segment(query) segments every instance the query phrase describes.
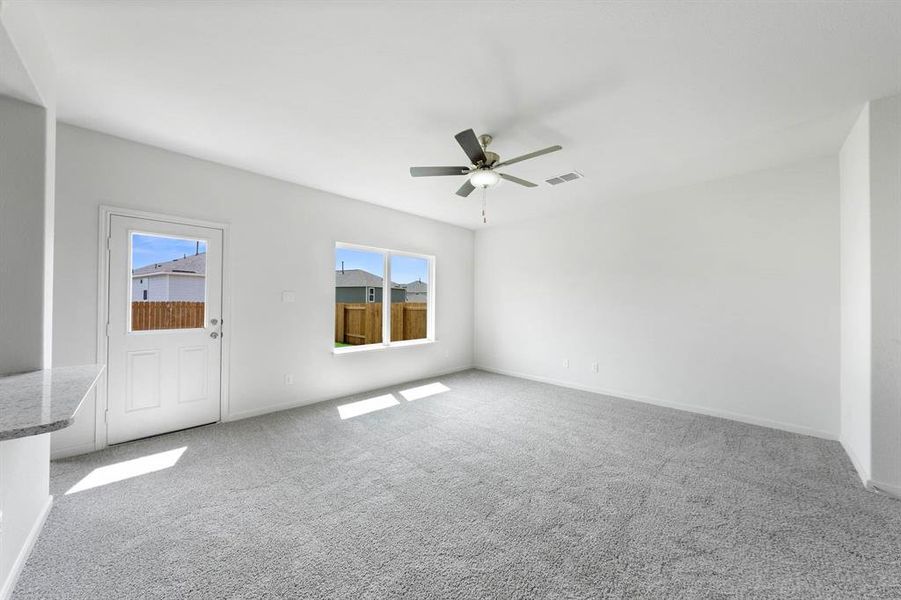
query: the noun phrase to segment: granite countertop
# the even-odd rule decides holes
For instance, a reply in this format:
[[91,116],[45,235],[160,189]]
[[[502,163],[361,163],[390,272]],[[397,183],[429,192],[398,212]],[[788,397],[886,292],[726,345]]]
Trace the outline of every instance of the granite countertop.
[[0,441],[42,434],[65,428],[73,422],[75,413],[84,399],[94,386],[103,370],[105,365],[88,365],[52,368],[0,378]]

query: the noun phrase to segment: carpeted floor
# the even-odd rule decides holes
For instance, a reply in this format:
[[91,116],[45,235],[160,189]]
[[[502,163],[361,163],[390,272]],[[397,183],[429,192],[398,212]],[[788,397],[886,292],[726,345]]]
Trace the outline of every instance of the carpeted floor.
[[[433,380],[232,423],[211,426],[127,444],[90,455],[55,462],[52,467],[53,510],[15,591],[15,599],[344,598],[836,598],[901,597],[901,502],[864,491],[838,443],[475,371],[438,378],[450,391],[407,402],[398,392]],[[173,467],[64,496],[66,491],[97,467],[183,447],[187,448]],[[398,405],[341,421],[337,406],[392,392]]]

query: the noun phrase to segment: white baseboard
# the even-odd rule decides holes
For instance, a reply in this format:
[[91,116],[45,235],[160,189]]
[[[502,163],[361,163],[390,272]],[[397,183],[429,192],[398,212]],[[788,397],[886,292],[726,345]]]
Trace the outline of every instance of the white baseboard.
[[865,488],[870,491],[883,494],[897,499],[901,499],[901,486],[882,482],[872,479],[869,472],[865,469],[857,456],[845,439],[839,438],[842,446],[852,463]]
[[840,437],[839,440],[845,452],[849,458],[864,486],[870,489],[871,482],[870,481],[870,474],[863,466],[863,465],[857,456],[845,439]]
[[292,409],[310,405],[323,401],[323,399],[314,398],[314,399],[290,401],[273,405],[232,413],[222,418],[221,422],[228,422],[235,421]]
[[23,568],[39,536],[53,503],[53,496],[48,496],[47,500],[38,517],[35,521],[6,578],[0,587],[0,600],[8,600],[12,593]]
[[867,483],[868,489],[890,496],[897,499],[901,499],[901,486],[876,481],[871,479]]
[[50,459],[53,460],[70,457],[90,453],[96,450],[95,444],[92,442],[89,443],[57,449],[51,449]]
[[689,404],[674,402],[648,397],[629,394],[618,391],[590,387],[545,377],[479,365],[474,368],[486,371],[559,386],[622,399],[640,402],[648,404],[751,424],[834,441],[839,438],[836,434],[799,425],[771,420],[753,416]]
[[[235,413],[231,413],[222,419],[223,422],[229,422],[292,409],[334,399],[336,397],[325,397],[291,401],[263,407],[242,411]],[[467,370],[474,369],[473,365],[467,365],[453,368],[449,370],[443,370],[439,372],[422,376],[412,380],[406,380],[391,384],[381,385],[373,389],[380,389],[397,385],[401,385],[409,381],[416,381],[431,378],[444,376]],[[348,395],[370,391],[369,389],[363,389],[357,392],[352,392],[343,395]]]

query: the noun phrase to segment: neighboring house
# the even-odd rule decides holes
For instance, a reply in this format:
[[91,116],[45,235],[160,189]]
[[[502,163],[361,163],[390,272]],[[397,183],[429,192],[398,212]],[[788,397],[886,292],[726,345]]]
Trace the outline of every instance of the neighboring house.
[[132,271],[132,300],[137,301],[187,301],[202,302],[205,298],[205,253],[199,253],[194,255],[159,263],[144,266]]
[[[382,303],[383,289],[383,278],[361,269],[346,269],[344,270],[336,270],[335,291],[336,303]],[[404,302],[406,297],[405,289],[401,286],[392,282],[391,299],[392,303]]]
[[406,302],[411,303],[426,303],[428,295],[428,284],[419,280],[404,285],[406,292]]

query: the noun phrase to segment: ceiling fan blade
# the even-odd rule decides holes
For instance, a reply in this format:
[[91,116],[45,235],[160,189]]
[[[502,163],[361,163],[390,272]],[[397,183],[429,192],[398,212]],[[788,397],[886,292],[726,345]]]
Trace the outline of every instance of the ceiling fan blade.
[[555,145],[550,147],[517,157],[501,162],[493,167],[499,167],[509,165],[523,161],[556,151],[562,150],[562,146],[558,145]]
[[497,173],[500,177],[506,180],[523,186],[532,188],[537,187],[537,184],[519,178],[514,176],[502,173]]
[[458,142],[472,163],[476,165],[487,162],[487,158],[476,135],[472,129],[458,133],[455,138]]
[[467,197],[475,190],[475,186],[473,186],[468,178],[461,187],[457,190],[456,194],[462,197]]
[[470,171],[470,167],[458,166],[440,166],[438,167],[410,167],[410,175],[414,177],[435,176],[448,176],[465,175]]

